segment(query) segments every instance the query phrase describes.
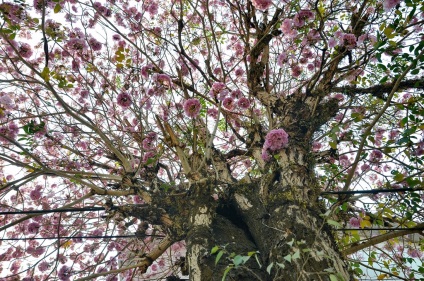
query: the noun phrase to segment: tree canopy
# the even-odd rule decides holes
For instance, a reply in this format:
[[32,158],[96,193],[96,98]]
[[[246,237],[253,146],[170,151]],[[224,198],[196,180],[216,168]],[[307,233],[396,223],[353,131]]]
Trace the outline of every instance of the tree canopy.
[[81,0],[8,0],[0,5],[0,280],[181,280],[354,280],[424,280],[423,252],[424,248],[424,31],[424,3],[417,0],[294,0],[110,0],[97,2]]

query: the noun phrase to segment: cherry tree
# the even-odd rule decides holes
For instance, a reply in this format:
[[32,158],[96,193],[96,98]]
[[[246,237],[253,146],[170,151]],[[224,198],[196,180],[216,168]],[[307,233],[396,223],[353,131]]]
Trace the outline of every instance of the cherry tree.
[[178,280],[358,280],[372,270],[379,279],[415,280],[423,277],[424,265],[418,261],[423,252],[424,84],[422,72],[424,65],[424,4],[416,0],[353,1],[205,0],[80,1],[76,0],[11,0],[0,3],[0,143],[0,275],[2,280]]

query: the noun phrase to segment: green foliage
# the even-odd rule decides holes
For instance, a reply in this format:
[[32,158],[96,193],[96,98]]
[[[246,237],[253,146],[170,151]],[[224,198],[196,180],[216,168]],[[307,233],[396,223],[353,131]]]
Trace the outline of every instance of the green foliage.
[[225,253],[226,257],[226,261],[229,263],[228,264],[223,273],[222,281],[226,280],[226,278],[229,272],[233,269],[244,266],[249,260],[252,256],[254,256],[256,260],[256,261],[260,267],[262,266],[258,258],[259,252],[255,251],[248,252],[247,255],[239,255],[233,252],[232,253],[228,253],[225,248],[225,245],[224,247],[218,246],[214,246],[211,250],[211,254],[216,256],[215,261],[215,265],[217,265]]

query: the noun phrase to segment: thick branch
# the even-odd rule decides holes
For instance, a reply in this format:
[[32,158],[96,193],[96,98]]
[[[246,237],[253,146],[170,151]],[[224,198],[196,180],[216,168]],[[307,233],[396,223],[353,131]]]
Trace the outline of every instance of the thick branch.
[[[371,94],[371,95],[381,99],[386,99],[385,94],[389,94],[395,85],[395,83],[389,83],[381,85],[377,85],[366,88],[358,88],[354,86],[348,85],[350,86],[336,87],[332,88],[332,92],[338,92],[346,94],[350,96],[366,94]],[[401,82],[400,81],[397,91],[408,89],[424,89],[424,77],[420,77],[422,78],[406,80]]]
[[345,255],[347,255],[352,254],[366,248],[370,247],[397,237],[408,235],[408,234],[419,233],[423,232],[422,228],[424,227],[424,223],[420,223],[416,227],[409,230],[395,231],[371,238],[367,241],[351,247],[341,252]]

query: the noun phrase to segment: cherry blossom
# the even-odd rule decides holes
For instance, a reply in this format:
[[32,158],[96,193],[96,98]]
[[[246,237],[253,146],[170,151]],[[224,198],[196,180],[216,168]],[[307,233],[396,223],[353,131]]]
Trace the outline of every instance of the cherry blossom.
[[187,116],[193,118],[199,115],[201,109],[201,105],[199,100],[197,99],[189,99],[184,102],[184,111]]

